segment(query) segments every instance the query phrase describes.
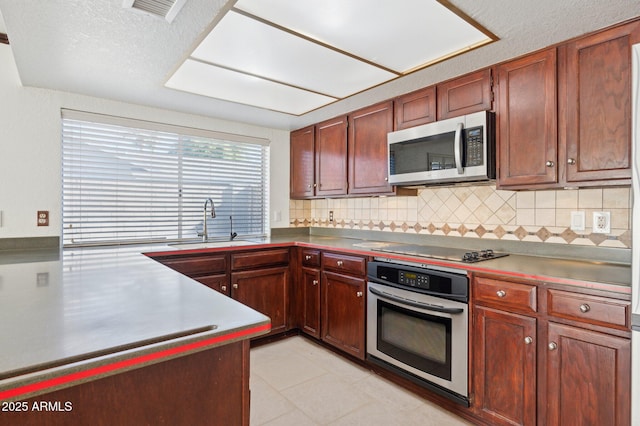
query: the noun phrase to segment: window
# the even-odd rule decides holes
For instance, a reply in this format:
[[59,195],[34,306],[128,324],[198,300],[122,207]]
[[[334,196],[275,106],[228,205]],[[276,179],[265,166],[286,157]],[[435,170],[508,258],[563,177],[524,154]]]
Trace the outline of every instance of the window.
[[101,245],[196,239],[203,228],[205,199],[213,199],[216,217],[207,216],[207,231],[210,238],[228,239],[232,231],[243,237],[264,236],[268,227],[268,141],[263,139],[146,122],[67,110],[62,110],[63,228],[63,246]]

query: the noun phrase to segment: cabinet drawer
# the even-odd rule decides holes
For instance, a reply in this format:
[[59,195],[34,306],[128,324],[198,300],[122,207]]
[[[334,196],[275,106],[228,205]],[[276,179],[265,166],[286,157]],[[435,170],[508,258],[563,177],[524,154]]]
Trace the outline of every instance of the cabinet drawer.
[[512,282],[479,277],[474,280],[473,294],[476,302],[486,302],[495,303],[527,312],[537,312],[537,286]]
[[189,257],[182,257],[159,259],[158,260],[165,265],[179,272],[191,277],[195,276],[206,275],[221,273],[226,273],[227,265],[226,255],[205,255],[207,256]]
[[630,302],[603,297],[587,295],[556,290],[549,290],[547,300],[548,315],[599,325],[612,326],[619,328],[628,330],[630,327]]
[[320,250],[304,249],[302,251],[301,261],[304,266],[319,267],[320,265]]
[[281,264],[288,265],[289,261],[289,249],[276,249],[272,250],[255,251],[231,254],[231,266],[232,270],[256,268],[268,266],[272,266]]
[[322,265],[323,269],[364,276],[366,273],[366,259],[361,257],[351,256],[340,254],[324,252],[322,256]]

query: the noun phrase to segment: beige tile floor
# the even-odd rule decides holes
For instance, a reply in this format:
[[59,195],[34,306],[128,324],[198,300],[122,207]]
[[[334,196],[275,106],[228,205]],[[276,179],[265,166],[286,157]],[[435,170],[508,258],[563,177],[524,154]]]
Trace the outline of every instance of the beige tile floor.
[[278,342],[251,349],[251,426],[362,425],[371,426],[382,425],[386,426],[401,425],[440,426],[471,425],[460,418],[419,397],[340,357],[328,350],[302,337],[291,337]]

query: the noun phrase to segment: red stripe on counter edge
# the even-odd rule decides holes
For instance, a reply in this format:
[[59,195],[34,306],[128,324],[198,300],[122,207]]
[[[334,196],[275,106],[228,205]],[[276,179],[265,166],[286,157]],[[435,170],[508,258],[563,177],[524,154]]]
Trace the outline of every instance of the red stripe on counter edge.
[[271,328],[270,324],[264,325],[201,341],[129,359],[83,371],[70,374],[4,391],[0,391],[0,400],[6,399],[34,392],[100,375],[171,356],[201,348],[210,345],[234,339],[267,330]]

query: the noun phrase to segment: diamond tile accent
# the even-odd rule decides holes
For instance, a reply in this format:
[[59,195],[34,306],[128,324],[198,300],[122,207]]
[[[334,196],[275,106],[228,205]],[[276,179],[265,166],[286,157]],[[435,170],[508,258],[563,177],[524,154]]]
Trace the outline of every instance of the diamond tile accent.
[[431,235],[432,234],[437,230],[437,229],[433,223],[429,223],[427,229]]
[[447,224],[445,223],[443,227],[441,229],[445,235],[449,234],[451,231],[451,227]]
[[591,233],[588,237],[590,241],[591,241],[595,244],[598,245],[605,241],[607,239],[607,235],[605,234],[601,234]]
[[514,235],[520,240],[524,239],[528,234],[528,232],[521,226],[520,226],[514,231]]
[[559,235],[561,236],[563,240],[570,244],[572,242],[577,238],[578,238],[578,234],[576,234],[572,229],[568,228]]
[[503,227],[499,225],[494,229],[493,233],[497,236],[498,239],[502,239],[507,233]]
[[466,228],[464,224],[461,224],[457,229],[461,236],[463,236],[469,231],[468,228]]
[[487,232],[487,231],[482,225],[478,225],[480,226],[476,227],[475,232],[479,237],[483,237]]
[[552,235],[546,228],[542,227],[535,233],[537,237],[544,242],[545,241]]

